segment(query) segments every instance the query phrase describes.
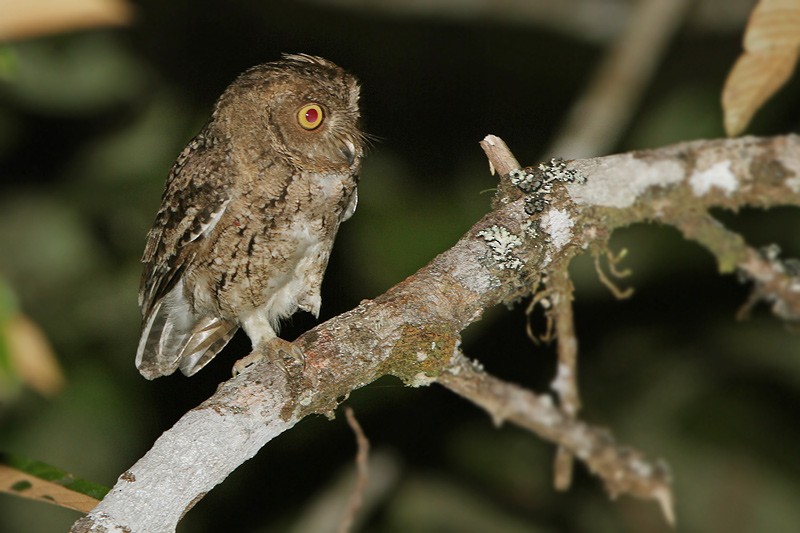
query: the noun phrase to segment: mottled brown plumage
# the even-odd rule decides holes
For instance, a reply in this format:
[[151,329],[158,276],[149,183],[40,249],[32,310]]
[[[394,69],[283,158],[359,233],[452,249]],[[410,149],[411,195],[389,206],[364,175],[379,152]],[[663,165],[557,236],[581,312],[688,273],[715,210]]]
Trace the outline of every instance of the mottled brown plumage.
[[286,55],[281,60],[253,67],[239,76],[217,100],[211,119],[179,156],[170,173],[153,228],[149,232],[143,258],[144,268],[139,297],[144,320],[135,364],[147,379],[173,373],[178,367],[186,375],[194,374],[219,352],[241,325],[255,346],[274,339],[280,320],[300,308],[318,316],[321,301],[320,286],[339,224],[353,214],[357,200],[357,176],[363,152],[363,137],[358,126],[359,87],[355,79],[330,61],[307,55]]

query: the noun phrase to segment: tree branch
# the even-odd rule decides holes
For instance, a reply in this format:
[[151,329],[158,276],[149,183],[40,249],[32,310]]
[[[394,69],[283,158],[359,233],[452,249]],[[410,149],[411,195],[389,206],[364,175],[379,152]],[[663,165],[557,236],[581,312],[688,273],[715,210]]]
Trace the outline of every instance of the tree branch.
[[[556,375],[552,381],[550,386],[557,398],[561,409],[568,417],[575,418],[581,406],[577,377],[578,342],[575,332],[572,302],[574,289],[567,268],[563,267],[548,277],[548,283],[555,293],[552,299],[554,320],[556,325],[556,335],[558,343],[558,362]],[[555,464],[555,476],[554,485],[559,490],[567,490],[571,484],[573,467],[573,456],[563,446],[558,448]]]
[[[314,328],[294,341],[307,355],[305,368],[289,367],[288,373],[267,362],[258,363],[249,371],[221,384],[215,395],[185,415],[156,441],[152,449],[126,472],[98,506],[72,526],[74,532],[122,529],[133,531],[171,531],[194,504],[269,441],[312,413],[332,415],[342,397],[386,374],[397,376],[411,387],[437,382],[486,409],[497,422],[507,419],[566,449],[602,479],[612,496],[627,494],[659,500],[669,518],[671,497],[667,470],[636,452],[615,444],[608,434],[566,414],[549,399],[492,377],[465,360],[459,348],[460,332],[491,306],[515,301],[528,294],[543,274],[567,267],[571,258],[585,251],[601,251],[614,229],[644,220],[676,225],[683,215],[700,215],[712,207],[800,205],[800,138],[793,136],[690,142],[654,150],[540,166],[535,173],[510,172],[517,163],[500,139],[489,135],[484,141],[493,167],[502,175],[494,208],[447,251],[384,294]],[[736,266],[756,277],[761,270],[751,254],[735,247],[711,247],[724,272]],[[785,300],[796,293],[796,283],[787,287],[762,283],[758,290]],[[688,220],[680,229],[690,233],[695,222]],[[534,182],[545,184],[533,192]]]
[[674,35],[682,24],[689,7],[695,0],[641,0],[635,4],[632,16],[597,68],[584,93],[574,104],[560,130],[545,153],[567,157],[586,157],[608,153],[615,146],[634,113]]
[[546,440],[559,444],[561,450],[565,450],[569,459],[574,456],[582,460],[592,472],[601,478],[612,498],[622,494],[627,494],[647,499],[656,499],[669,523],[674,522],[669,469],[663,461],[650,462],[639,452],[617,444],[608,430],[587,425],[555,406],[550,396],[537,394],[493,377],[484,372],[478,364],[470,363],[459,352],[445,372],[441,374],[438,381],[447,388],[471,401],[487,411],[498,425],[506,420],[535,433]]

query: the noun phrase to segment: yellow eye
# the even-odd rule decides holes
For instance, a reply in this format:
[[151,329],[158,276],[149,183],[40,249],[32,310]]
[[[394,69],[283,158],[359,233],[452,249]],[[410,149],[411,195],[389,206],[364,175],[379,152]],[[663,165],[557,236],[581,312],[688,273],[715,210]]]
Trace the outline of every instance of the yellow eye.
[[301,107],[297,114],[298,121],[301,127],[307,130],[313,130],[317,128],[322,124],[324,116],[322,108],[316,104],[308,104],[302,107]]

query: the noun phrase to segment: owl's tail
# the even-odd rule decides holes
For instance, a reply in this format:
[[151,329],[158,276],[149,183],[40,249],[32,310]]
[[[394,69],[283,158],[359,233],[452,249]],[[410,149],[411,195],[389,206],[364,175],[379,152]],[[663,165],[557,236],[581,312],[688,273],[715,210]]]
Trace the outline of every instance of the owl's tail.
[[154,305],[145,321],[136,356],[136,365],[142,375],[148,379],[172,374],[179,368],[184,375],[191,376],[202,368],[223,348],[238,329],[237,324],[215,317],[197,317],[191,310],[182,293],[183,285],[181,281],[161,300]]
[[237,325],[216,317],[205,317],[196,323],[192,333],[185,344],[180,356],[180,371],[187,376],[191,376],[204,367],[228,342],[238,329]]

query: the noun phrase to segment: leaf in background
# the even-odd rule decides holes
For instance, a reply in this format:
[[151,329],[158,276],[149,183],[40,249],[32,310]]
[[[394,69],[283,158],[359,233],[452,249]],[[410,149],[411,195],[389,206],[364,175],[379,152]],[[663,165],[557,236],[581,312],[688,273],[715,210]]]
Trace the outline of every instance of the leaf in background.
[[800,0],[761,0],[752,13],[744,37],[744,52],[738,59],[727,78],[722,96],[722,103],[724,114],[725,129],[728,136],[735,136],[744,130],[757,110],[789,79],[795,67],[800,49]]
[[14,393],[18,388],[20,381],[47,397],[60,391],[64,384],[64,378],[59,365],[51,347],[44,334],[39,327],[19,311],[14,294],[8,285],[0,278],[0,398]]
[[103,486],[74,477],[73,475],[53,466],[40,462],[8,454],[0,454],[0,491],[57,505],[63,507],[83,512],[89,512],[105,495],[109,489]]
[[0,40],[24,38],[82,28],[128,24],[132,17],[132,7],[123,0],[27,0],[23,1],[7,0],[0,0],[0,12],[4,13],[0,21]]
[[21,381],[26,385],[45,396],[53,396],[63,388],[65,380],[59,364],[50,344],[41,329],[32,321],[22,314],[18,313],[5,322],[2,327],[11,367]]

